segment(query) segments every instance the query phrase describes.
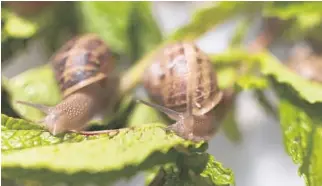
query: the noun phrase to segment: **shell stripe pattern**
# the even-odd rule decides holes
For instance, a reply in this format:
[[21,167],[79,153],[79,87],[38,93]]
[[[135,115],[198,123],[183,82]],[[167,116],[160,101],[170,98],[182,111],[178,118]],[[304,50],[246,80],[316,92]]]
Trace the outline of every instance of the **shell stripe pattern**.
[[64,45],[61,48],[51,60],[51,63],[54,70],[56,79],[58,82],[60,88],[63,93],[63,97],[67,97],[74,92],[92,83],[97,82],[106,78],[108,73],[113,69],[114,62],[112,58],[112,54],[109,50],[108,46],[95,34],[87,34],[82,36],[73,38]]
[[[165,86],[162,88],[163,102],[165,106],[180,112],[184,112],[187,107],[187,91],[192,91],[193,115],[203,115],[212,109],[216,104],[217,94],[219,90],[217,86],[217,81],[215,72],[208,56],[197,47],[194,43],[184,42],[180,42],[170,46],[164,50],[164,58],[160,65],[161,69],[164,69],[164,77],[161,76],[161,84]],[[192,90],[188,90],[187,83],[189,83]]]

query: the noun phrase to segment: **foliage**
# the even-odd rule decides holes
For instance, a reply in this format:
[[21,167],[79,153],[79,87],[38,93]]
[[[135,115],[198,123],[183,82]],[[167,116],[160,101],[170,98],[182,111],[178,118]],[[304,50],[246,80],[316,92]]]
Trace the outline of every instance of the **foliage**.
[[[260,31],[275,33],[274,29],[283,30],[276,35],[269,33],[261,34],[273,35],[273,40],[281,36],[296,41],[300,39],[312,41],[312,47],[322,46],[320,33],[321,29],[321,3],[313,2],[225,2],[213,3],[196,11],[189,22],[166,38],[163,37],[153,17],[150,2],[77,2],[69,5],[76,8],[69,12],[73,15],[64,23],[58,23],[52,16],[58,12],[68,14],[65,8],[44,15],[46,22],[19,16],[8,9],[3,9],[2,18],[4,25],[2,45],[8,44],[14,39],[34,39],[36,35],[54,27],[44,23],[53,21],[56,28],[72,31],[72,35],[76,33],[94,32],[100,35],[115,53],[127,59],[128,70],[121,72],[117,102],[112,115],[108,115],[106,120],[94,123],[89,130],[112,128],[123,128],[106,134],[89,136],[73,133],[67,133],[55,136],[33,122],[42,118],[43,114],[32,108],[16,104],[15,100],[21,100],[55,106],[62,99],[51,68],[46,65],[29,70],[9,79],[3,77],[2,88],[8,94],[1,97],[7,102],[2,102],[1,126],[2,154],[2,178],[9,182],[13,180],[28,185],[38,184],[45,185],[64,183],[71,185],[83,185],[95,183],[102,185],[108,185],[122,178],[129,178],[141,171],[147,172],[146,185],[230,185],[235,184],[233,172],[226,168],[207,152],[207,142],[194,143],[183,139],[163,129],[170,121],[156,110],[141,104],[134,104],[135,97],[131,93],[140,83],[146,67],[150,64],[152,56],[167,43],[179,40],[196,40],[215,27],[234,18],[242,18],[228,49],[222,53],[209,55],[217,73],[219,86],[225,93],[224,100],[216,107],[215,118],[228,138],[236,143],[243,139],[234,118],[235,98],[240,91],[251,90],[256,92],[263,107],[271,111],[280,121],[286,152],[299,167],[299,175],[304,177],[307,186],[320,186],[322,182],[321,170],[322,136],[322,86],[320,82],[313,82],[304,78],[289,69],[286,62],[280,60],[265,49],[255,53],[251,47],[244,46],[243,42],[256,14],[261,14],[264,21],[268,18],[276,18],[283,23],[281,27],[275,25]],[[268,88],[275,92],[278,99],[277,105],[272,105],[265,97],[263,93]],[[58,30],[52,30],[48,35],[55,44],[49,42],[48,47],[52,49],[61,45],[62,41],[58,41],[59,36],[54,34]],[[72,22],[78,23],[75,25],[68,25]]]

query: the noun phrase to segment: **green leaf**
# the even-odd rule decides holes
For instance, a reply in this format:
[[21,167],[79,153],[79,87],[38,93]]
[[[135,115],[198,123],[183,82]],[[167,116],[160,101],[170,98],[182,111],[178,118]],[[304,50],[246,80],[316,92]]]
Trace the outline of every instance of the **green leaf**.
[[222,164],[216,161],[215,160],[213,156],[209,155],[208,156],[208,161],[204,170],[200,174],[202,177],[210,179],[215,185],[233,185],[235,184],[234,177],[233,173],[231,169],[223,168]]
[[22,119],[18,119],[7,116],[3,114],[1,116],[2,135],[1,133],[1,148],[2,152],[7,152],[9,151],[22,149],[40,146],[43,146],[57,144],[65,142],[77,142],[99,138],[96,136],[89,136],[87,137],[79,134],[73,133],[69,133],[63,134],[59,136],[54,136],[52,135],[41,127],[31,122]]
[[253,21],[254,16],[248,16],[250,17],[243,18],[240,22],[235,30],[235,32],[230,42],[230,45],[228,45],[232,48],[237,47],[241,47],[243,43],[243,41],[250,27],[251,21]]
[[129,47],[128,29],[130,24],[129,20],[132,7],[133,3],[131,2],[93,2],[88,1],[84,2],[80,2],[78,3],[80,11],[82,15],[83,28],[85,32],[91,32],[98,33],[106,42],[110,46],[113,51],[120,53],[124,53],[129,52],[130,48]]
[[168,134],[157,125],[151,125],[153,124],[134,129],[126,129],[122,130],[112,138],[103,136],[99,139],[95,139],[78,143],[66,143],[55,145],[25,149],[4,154],[2,154],[2,175],[6,178],[16,178],[40,181],[48,185],[61,182],[67,182],[71,184],[84,185],[92,183],[108,184],[125,177],[129,177],[135,175],[138,171],[148,169],[154,166],[174,161],[179,154],[175,147],[180,146],[183,148],[195,149],[201,147],[202,143],[196,144],[182,139],[172,133]]
[[261,76],[257,76],[249,74],[241,76],[240,76],[236,84],[244,90],[257,89],[264,89],[268,87],[268,82],[266,78]]
[[135,60],[160,42],[162,38],[159,28],[152,15],[150,2],[84,2],[80,2],[79,5],[83,20],[85,24],[83,26],[85,31],[98,33],[114,51],[123,54],[130,54],[132,60]]
[[213,4],[199,10],[194,13],[192,17],[190,22],[186,25],[180,28],[175,32],[171,35],[170,39],[194,39],[210,30],[216,25],[220,24],[230,19],[243,13],[251,13],[258,10],[262,3],[252,3],[251,7],[250,4],[242,2],[217,2]]
[[29,120],[38,120],[42,118],[44,114],[36,109],[23,105],[14,102],[18,100],[26,101],[48,105],[52,106],[57,104],[61,99],[61,94],[56,81],[54,77],[54,73],[48,64],[43,66],[28,70],[10,79],[7,86],[9,94],[11,95],[11,103],[16,112],[20,115]]
[[161,42],[162,38],[161,32],[157,24],[154,19],[151,8],[151,2],[134,2],[132,8],[130,18],[129,37],[132,50],[132,58],[134,61],[143,56],[147,52],[149,51]]
[[299,95],[310,103],[313,103],[322,102],[322,85],[318,83],[307,80],[293,72],[286,66],[279,62],[278,59],[271,55],[267,53],[263,53],[257,56],[261,65],[261,72],[265,75],[273,76],[279,83],[285,83],[291,85],[292,87]]
[[3,128],[2,127],[1,141],[2,143],[1,148],[2,152],[7,152],[7,151],[11,152],[14,150],[26,149],[29,148],[41,146],[45,146],[57,144],[65,142],[80,142],[86,140],[96,139],[97,137],[94,136],[94,139],[91,135],[89,138],[87,137],[75,134],[66,134],[62,136],[58,137],[57,136],[53,136],[48,132],[40,130],[3,130]]
[[239,64],[242,62],[250,62],[254,61],[254,57],[251,55],[246,51],[241,49],[232,48],[230,49],[225,51],[221,53],[215,54],[209,54],[211,60],[214,64],[216,66],[229,66],[236,65],[236,63]]
[[18,38],[29,38],[33,36],[38,31],[39,27],[39,25],[34,22],[22,18],[15,15],[16,14],[8,13],[6,17],[4,28],[4,32],[8,34],[8,36]]
[[219,88],[224,89],[232,87],[235,84],[237,76],[236,70],[233,68],[225,68],[217,69],[215,68],[217,74],[218,80],[218,84]]
[[321,8],[322,8],[322,4],[317,2],[268,2],[270,3],[266,3],[266,5],[264,9],[263,10],[263,15],[268,17],[277,17],[284,20],[289,19],[295,18],[300,15],[311,14],[318,14],[322,15]]
[[[280,62],[276,57],[271,54],[267,52],[263,52],[258,54],[250,54],[246,51],[240,50],[232,50],[219,54],[210,56],[215,65],[231,64],[231,65],[237,62],[242,63],[248,69],[253,69],[259,65],[259,69],[262,74],[266,76],[271,76],[275,78],[278,82],[282,83],[286,83],[292,86],[299,95],[310,103],[322,102],[322,85],[318,83],[309,81],[298,75],[292,71],[285,65]],[[241,87],[248,88],[267,88],[267,81],[261,76],[250,74],[246,74],[246,76],[240,76],[238,83]]]
[[34,123],[26,121],[26,120],[10,117],[6,116],[5,114],[1,114],[1,126],[5,128],[1,128],[7,130],[28,130],[35,129],[39,129],[43,128],[38,125],[35,125]]
[[[212,155],[205,153],[202,154],[194,154],[190,157],[186,157],[185,162],[193,163],[184,168],[171,164],[166,165],[159,170],[157,177],[153,181],[154,185],[170,186],[175,185],[195,186],[199,185],[206,186],[226,186],[234,184],[234,177],[233,172],[229,169],[223,167],[221,163],[217,162]],[[188,175],[184,175],[182,171],[187,171],[187,174]],[[188,171],[188,168],[192,170],[193,171]]]
[[[283,97],[280,103],[279,108],[281,124],[283,132],[285,147],[286,150],[296,164],[300,165],[299,171],[300,175],[303,175],[308,186],[317,186],[322,185],[322,156],[321,158],[322,150],[322,118],[317,117],[301,106],[295,105],[293,99],[292,101]],[[322,104],[316,104],[315,107],[320,110],[316,110],[321,113],[322,109]],[[309,106],[314,108],[313,104]]]

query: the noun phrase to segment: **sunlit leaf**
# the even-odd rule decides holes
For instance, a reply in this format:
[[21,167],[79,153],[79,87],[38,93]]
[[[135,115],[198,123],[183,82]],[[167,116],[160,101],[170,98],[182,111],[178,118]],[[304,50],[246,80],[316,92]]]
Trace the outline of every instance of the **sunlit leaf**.
[[264,89],[268,87],[268,82],[266,78],[261,76],[249,75],[245,75],[238,78],[237,85],[241,87],[243,90],[256,89]]
[[[318,83],[309,81],[298,75],[292,71],[286,66],[279,61],[276,57],[266,52],[264,52],[257,54],[250,54],[245,51],[237,50],[229,55],[229,51],[221,54],[216,55],[212,55],[211,58],[215,65],[224,64],[232,64],[238,61],[243,64],[248,68],[254,68],[258,66],[258,70],[265,76],[273,76],[278,82],[282,83],[286,83],[292,86],[299,95],[306,100],[311,103],[322,102],[322,85]],[[266,88],[267,84],[266,80],[262,76],[258,76],[254,74],[248,74],[239,80],[239,84],[245,87],[258,88]]]
[[[232,87],[236,82],[237,75],[236,70],[235,68],[223,68],[221,69],[216,71],[217,72],[218,84],[219,88],[223,89]],[[216,68],[214,69],[216,70]]]
[[10,151],[40,146],[44,146],[62,143],[65,142],[79,142],[85,140],[96,139],[98,136],[88,136],[88,137],[74,133],[68,133],[58,136],[54,136],[52,135],[41,127],[31,122],[22,119],[18,119],[7,116],[3,114],[1,116],[1,128],[2,132],[1,137],[1,148],[2,152],[6,152]]
[[10,37],[23,38],[28,38],[33,36],[37,31],[39,27],[36,23],[30,21],[17,16],[13,14],[9,14],[6,21],[5,20],[4,30]]
[[269,53],[264,53],[259,55],[258,55],[261,66],[261,72],[265,75],[273,76],[279,83],[286,83],[292,86],[299,95],[310,103],[322,102],[322,85],[318,83],[307,80],[296,74],[290,70],[284,65],[278,61],[278,59],[273,56],[268,54]]
[[172,133],[168,134],[162,129],[156,125],[151,124],[135,129],[126,129],[122,130],[112,138],[103,136],[99,139],[95,139],[78,143],[66,143],[55,145],[31,148],[13,152],[2,154],[2,175],[7,178],[15,178],[41,181],[47,184],[65,182],[81,185],[93,183],[102,183],[106,184],[111,183],[121,178],[133,176],[140,170],[144,170],[154,166],[174,161],[179,154],[174,148],[179,145],[185,147],[199,148],[202,143],[196,144],[186,141]]
[[[311,113],[303,107],[299,107],[297,106],[289,100],[283,97],[279,106],[281,123],[283,132],[285,147],[286,151],[292,158],[294,162],[300,166],[299,171],[300,175],[304,176],[306,182],[308,186],[318,186],[322,184],[322,159],[320,155],[322,154],[322,119],[318,117]],[[316,104],[316,108],[322,111],[322,104]]]
[[187,165],[183,169],[181,166],[181,171],[190,171],[186,169],[191,169],[192,172],[187,172],[188,175],[184,175],[180,172],[180,168],[174,165],[167,165],[162,168],[158,173],[159,178],[154,180],[155,182],[164,186],[179,185],[194,185],[215,186],[219,186],[234,185],[234,176],[231,170],[223,167],[221,163],[217,162],[214,157],[206,153],[194,155],[190,157],[185,157],[187,161],[192,165]]
[[30,122],[23,119],[14,118],[12,117],[8,117],[7,115],[3,114],[1,114],[1,125],[3,130],[29,130],[42,129],[42,127],[33,123],[34,122]]

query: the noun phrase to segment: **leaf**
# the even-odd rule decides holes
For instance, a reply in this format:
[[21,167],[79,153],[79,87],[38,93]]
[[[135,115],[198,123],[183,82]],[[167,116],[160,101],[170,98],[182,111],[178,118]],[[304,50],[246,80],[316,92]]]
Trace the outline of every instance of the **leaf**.
[[26,121],[26,120],[10,117],[6,116],[5,114],[1,114],[1,125],[3,128],[4,126],[6,130],[28,130],[37,129],[41,129],[41,127],[31,122]]
[[308,101],[309,103],[313,103],[322,102],[322,85],[318,83],[314,82],[312,82],[303,78],[290,70],[286,66],[281,63],[273,56],[267,53],[263,53],[258,55],[258,58],[261,65],[261,72],[265,75],[273,76],[279,83],[286,83],[292,86],[297,93],[304,99]]
[[[236,63],[236,61],[242,62],[248,69],[254,69],[256,66],[264,76],[271,76],[279,82],[282,83],[286,83],[292,86],[299,95],[310,103],[322,102],[322,85],[318,83],[307,80],[298,75],[292,71],[285,65],[280,62],[276,57],[271,54],[267,52],[263,52],[258,54],[249,54],[248,52],[241,50],[232,50],[219,54],[210,56],[215,65],[226,64],[231,64]],[[239,80],[238,84],[245,88],[266,88],[267,84],[266,80],[260,76],[250,74],[243,77]]]
[[[281,126],[282,126],[285,148],[287,152],[292,158],[294,162],[300,166],[299,173],[304,176],[307,186],[318,186],[322,184],[322,156],[321,158],[322,150],[322,121],[321,117],[317,117],[311,113],[304,107],[300,107],[294,104],[294,100],[287,99],[283,95],[279,107]],[[309,106],[318,109],[320,110],[316,110],[321,113],[322,109],[322,104],[315,104],[315,106],[311,105]]]
[[83,26],[85,32],[91,32],[98,33],[106,42],[110,46],[113,51],[120,53],[124,53],[129,52],[130,48],[129,43],[128,33],[127,33],[130,22],[129,23],[130,14],[133,3],[129,2],[79,2],[78,4],[83,19],[82,22],[84,23]]
[[84,185],[92,183],[108,184],[123,178],[132,176],[141,170],[149,169],[154,166],[174,161],[179,154],[174,148],[178,146],[195,149],[201,147],[202,143],[197,144],[186,141],[179,137],[173,134],[168,134],[157,125],[145,125],[142,127],[134,129],[126,129],[122,130],[112,138],[104,137],[79,143],[66,143],[48,146],[31,148],[4,154],[2,154],[2,173],[5,178],[15,178],[41,181],[48,185],[61,182],[67,182],[71,184]]
[[[229,169],[223,167],[221,163],[217,162],[212,155],[205,153],[201,154],[195,154],[190,157],[188,157],[186,162],[190,162],[194,165],[187,165],[187,167],[179,167],[172,164],[168,164],[161,168],[157,176],[153,181],[154,184],[150,184],[150,186],[159,185],[165,186],[180,185],[195,186],[199,185],[208,186],[226,186],[234,184],[234,177],[233,172]],[[183,175],[183,171],[188,169],[196,170],[193,172],[188,172],[187,175]]]
[[22,149],[40,146],[44,146],[56,144],[66,142],[79,142],[85,140],[89,140],[98,138],[95,136],[89,136],[87,137],[79,134],[73,133],[68,133],[58,136],[54,136],[52,135],[41,127],[31,122],[28,122],[22,119],[18,119],[7,116],[3,114],[1,116],[2,135],[1,133],[1,148],[2,152],[7,152],[9,151]]
[[180,28],[170,36],[170,39],[191,39],[193,40],[205,33],[211,29],[216,25],[220,24],[242,13],[251,13],[257,10],[263,3],[252,3],[252,5],[242,2],[217,2],[213,4],[199,10],[194,13],[192,17],[190,22],[186,25]]
[[11,152],[14,150],[26,149],[29,148],[41,146],[45,146],[57,144],[67,142],[82,142],[80,141],[95,139],[95,137],[93,138],[92,136],[88,138],[84,136],[73,134],[66,134],[62,137],[59,137],[53,136],[48,132],[40,130],[3,130],[3,127],[2,129],[1,140],[2,142],[1,149],[3,153],[8,151]]
[[241,49],[232,48],[223,52],[215,54],[209,54],[209,56],[211,60],[214,64],[216,66],[229,66],[239,64],[242,62],[250,62],[254,61],[254,57],[246,51]]
[[23,105],[14,103],[18,100],[26,101],[48,105],[52,106],[57,104],[61,99],[61,94],[56,81],[54,77],[54,74],[52,70],[49,65],[45,65],[39,67],[28,70],[10,79],[7,86],[9,92],[11,96],[11,103],[16,112],[20,115],[29,120],[38,120],[42,118],[44,114],[36,109]]
[[270,3],[266,3],[266,5],[264,9],[263,10],[263,14],[264,16],[277,17],[284,20],[288,19],[295,18],[298,16],[306,14],[318,14],[322,15],[321,8],[322,8],[322,4],[321,3],[313,2],[268,2]]
[[249,30],[250,25],[253,20],[254,17],[253,16],[249,16],[247,17],[242,19],[235,30],[236,30],[229,44],[230,48],[241,47],[243,43],[243,41],[246,35]]
[[209,155],[208,156],[208,160],[207,164],[205,168],[201,173],[200,175],[205,178],[209,178],[215,185],[230,185],[235,184],[234,181],[234,176],[232,170],[223,168],[222,164],[216,161],[215,160],[213,156]]
[[162,41],[162,37],[161,32],[158,25],[154,19],[151,8],[151,2],[136,2],[132,4],[132,9],[129,22],[130,22],[129,30],[128,30],[131,48],[132,48],[132,56],[133,61],[134,61],[143,56],[147,52],[149,51]]
[[217,69],[215,68],[217,75],[218,81],[218,85],[220,89],[224,89],[232,87],[235,84],[237,76],[236,70],[233,68],[231,68],[227,67],[229,68],[225,68]]
[[18,38],[29,38],[36,34],[39,28],[39,25],[26,19],[19,17],[14,14],[8,12],[6,18],[4,28],[4,32],[9,35],[7,36]]
[[248,74],[246,75],[240,76],[236,84],[244,90],[257,89],[264,89],[268,87],[268,82],[266,78],[261,76],[251,75],[252,74]]

